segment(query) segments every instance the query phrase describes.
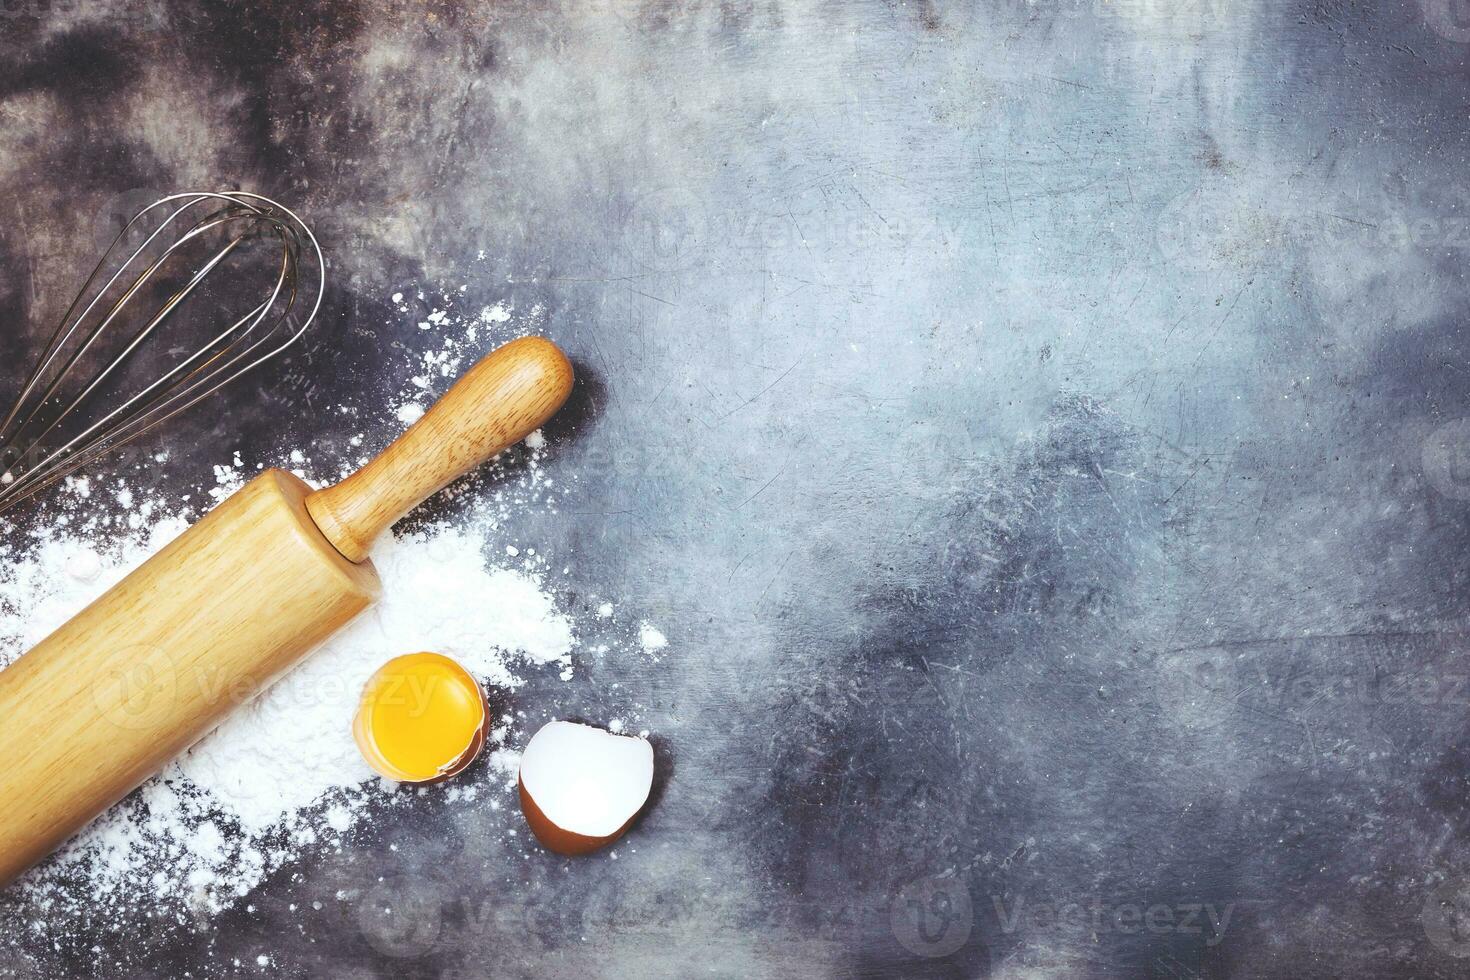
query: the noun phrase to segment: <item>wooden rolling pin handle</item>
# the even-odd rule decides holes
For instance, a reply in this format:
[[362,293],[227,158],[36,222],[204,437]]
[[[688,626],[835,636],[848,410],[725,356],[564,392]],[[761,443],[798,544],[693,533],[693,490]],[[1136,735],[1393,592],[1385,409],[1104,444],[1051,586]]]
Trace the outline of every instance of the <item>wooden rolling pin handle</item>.
[[336,485],[310,494],[304,504],[320,530],[339,552],[354,563],[364,561],[374,540],[425,499],[545,424],[565,402],[573,385],[573,367],[560,349],[544,337],[524,337],[500,347],[478,362],[429,410],[381,454],[356,473]]

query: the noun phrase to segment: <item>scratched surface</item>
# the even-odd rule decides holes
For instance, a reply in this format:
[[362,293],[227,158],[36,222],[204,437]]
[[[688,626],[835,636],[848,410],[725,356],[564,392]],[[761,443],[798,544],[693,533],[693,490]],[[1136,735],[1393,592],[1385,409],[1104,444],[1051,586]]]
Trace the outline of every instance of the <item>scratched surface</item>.
[[[299,202],[333,252],[334,294],[313,345],[169,436],[177,465],[156,479],[186,493],[227,446],[312,445],[328,459],[354,430],[320,408],[397,381],[427,338],[387,306],[402,284],[465,282],[476,297],[546,307],[548,332],[574,355],[584,380],[572,415],[554,432],[551,473],[580,477],[577,506],[529,520],[519,536],[571,566],[569,594],[622,594],[670,635],[668,660],[555,692],[595,715],[616,681],[646,704],[668,779],[621,860],[536,861],[490,840],[475,808],[396,810],[356,846],[288,865],[239,908],[188,931],[128,914],[59,948],[34,940],[24,923],[45,910],[0,902],[0,969],[13,976],[572,977],[1459,977],[1470,960],[1469,399],[1466,20],[1450,0],[1060,0],[1049,2],[738,0],[330,4],[0,0],[0,361],[11,376],[96,245],[95,227],[138,190],[234,184]],[[401,916],[429,918],[438,940],[415,946],[368,935],[336,893],[401,899]]]

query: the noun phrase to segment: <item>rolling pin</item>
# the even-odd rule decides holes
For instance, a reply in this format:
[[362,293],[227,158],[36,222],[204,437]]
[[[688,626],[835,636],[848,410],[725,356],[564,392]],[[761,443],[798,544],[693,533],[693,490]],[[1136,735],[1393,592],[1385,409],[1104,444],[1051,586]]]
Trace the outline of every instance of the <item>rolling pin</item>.
[[377,598],[381,585],[367,554],[373,540],[426,498],[543,425],[565,402],[574,381],[570,362],[550,340],[527,336],[488,354],[380,456],[336,486],[316,491],[288,472],[267,469],[0,674],[0,888],[9,883],[209,732],[233,708],[263,690]]

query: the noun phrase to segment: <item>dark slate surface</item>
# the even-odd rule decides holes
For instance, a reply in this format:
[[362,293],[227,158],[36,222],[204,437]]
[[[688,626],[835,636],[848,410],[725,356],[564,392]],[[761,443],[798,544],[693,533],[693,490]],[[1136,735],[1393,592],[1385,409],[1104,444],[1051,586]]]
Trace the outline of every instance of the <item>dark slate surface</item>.
[[[465,281],[482,300],[546,305],[550,332],[580,363],[584,385],[548,465],[579,480],[579,506],[529,518],[523,536],[573,564],[571,594],[621,594],[667,630],[677,655],[660,665],[517,694],[599,712],[617,680],[649,708],[668,782],[636,833],[637,859],[557,863],[487,843],[475,808],[394,811],[356,848],[290,865],[240,908],[196,932],[166,929],[128,912],[86,939],[142,977],[269,974],[298,977],[1459,977],[1470,963],[1470,669],[1465,528],[1470,517],[1470,344],[1466,334],[1468,17],[1455,1],[1223,0],[812,2],[781,0],[331,4],[0,0],[0,315],[6,371],[67,298],[107,216],[139,191],[206,185],[247,187],[297,202],[327,239],[336,273],[327,317],[307,348],[168,435],[176,455],[160,486],[199,487],[222,445],[339,447],[349,431],[320,407],[348,398],[375,407],[424,338],[385,304],[406,281]],[[93,955],[32,940],[16,905],[0,905],[5,968],[25,978],[87,974]],[[350,906],[309,904],[344,887],[392,899],[431,943],[365,934]]]

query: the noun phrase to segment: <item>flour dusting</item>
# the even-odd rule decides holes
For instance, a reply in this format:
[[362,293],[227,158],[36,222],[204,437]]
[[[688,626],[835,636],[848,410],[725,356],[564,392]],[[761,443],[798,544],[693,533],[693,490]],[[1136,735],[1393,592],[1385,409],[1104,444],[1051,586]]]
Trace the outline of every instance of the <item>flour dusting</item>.
[[[458,518],[388,536],[372,554],[384,585],[383,598],[268,691],[235,711],[217,729],[21,881],[37,929],[64,932],[67,916],[133,901],[183,922],[198,921],[238,902],[278,867],[315,849],[340,847],[375,806],[412,806],[428,791],[453,805],[511,810],[523,710],[511,710],[511,694],[535,672],[567,682],[577,676],[578,655],[661,650],[668,640],[646,621],[621,634],[609,618],[612,604],[575,609],[558,583],[571,567],[551,567],[534,546],[508,544],[517,519],[533,509],[554,514],[562,491],[542,464],[555,447],[539,432],[490,466],[481,483],[451,489],[465,507]],[[213,468],[213,484],[196,500],[164,501],[98,467],[88,476],[69,479],[48,507],[48,521],[28,534],[0,524],[0,664],[3,668],[186,529],[186,518],[226,498],[267,465],[279,465],[305,477],[322,467],[298,450],[279,460],[246,462],[238,452]],[[487,764],[448,784],[411,792],[377,776],[362,759],[350,730],[362,685],[384,661],[421,649],[444,653],[460,661],[487,687],[493,714]],[[507,338],[488,333],[529,332],[542,314],[534,309],[518,322],[504,303],[462,316],[447,304],[427,311],[398,308],[444,338],[418,360],[402,392],[383,407],[382,424],[392,431],[414,421],[474,358]],[[334,480],[365,461],[355,457],[330,463]],[[353,449],[365,443],[366,432],[349,441]]]
[[521,682],[515,671],[518,664],[571,663],[574,636],[571,623],[545,590],[538,574],[487,566],[481,552],[487,542],[475,533],[441,528],[388,541],[372,556],[384,583],[383,600],[326,643],[281,683],[235,713],[209,737],[179,761],[177,770],[195,785],[209,789],[248,832],[264,831],[292,812],[309,806],[331,789],[358,786],[374,778],[351,736],[350,723],[361,689],[376,668],[399,654],[425,649],[453,656],[491,688],[514,689]]

